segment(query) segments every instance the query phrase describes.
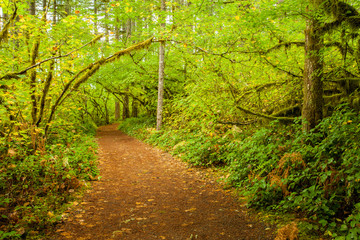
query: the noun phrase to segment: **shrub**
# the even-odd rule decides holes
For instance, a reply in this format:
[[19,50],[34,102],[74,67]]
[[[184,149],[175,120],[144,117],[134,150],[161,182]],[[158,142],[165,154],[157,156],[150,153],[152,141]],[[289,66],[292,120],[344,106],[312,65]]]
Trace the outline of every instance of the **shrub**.
[[140,139],[145,139],[149,133],[149,131],[153,130],[156,125],[156,120],[154,117],[150,116],[142,116],[140,117],[134,118],[130,118],[126,119],[120,123],[119,127],[119,131],[120,130],[132,136],[136,137]]
[[[41,235],[38,231],[44,230],[45,228],[54,224],[61,219],[61,214],[64,209],[65,204],[74,198],[72,193],[78,189],[85,185],[85,180],[90,180],[95,178],[98,174],[96,154],[97,147],[93,137],[84,135],[73,129],[65,134],[53,136],[48,143],[35,152],[30,149],[26,149],[26,145],[14,147],[11,142],[6,145],[11,147],[1,156],[0,167],[0,239],[14,239],[21,236],[23,238],[31,237],[32,234]],[[59,128],[59,132],[63,131]]]
[[360,237],[358,229],[360,222],[359,214],[360,166],[360,133],[360,118],[358,114],[343,107],[336,112],[330,117],[325,119],[314,129],[309,133],[302,132],[298,125],[285,128],[277,128],[261,129],[251,137],[244,140],[238,150],[239,161],[233,161],[230,166],[231,174],[228,181],[236,186],[244,188],[244,192],[249,198],[249,206],[285,211],[296,212],[310,221],[305,226],[312,230],[318,230],[325,232],[333,237],[340,236],[350,236]]

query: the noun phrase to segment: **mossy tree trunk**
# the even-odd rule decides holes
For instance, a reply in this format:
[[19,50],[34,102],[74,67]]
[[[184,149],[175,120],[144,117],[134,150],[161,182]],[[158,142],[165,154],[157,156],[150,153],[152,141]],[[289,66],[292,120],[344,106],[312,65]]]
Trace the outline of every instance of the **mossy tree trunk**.
[[117,99],[115,102],[115,120],[119,120],[120,116],[120,103]]
[[129,102],[129,98],[128,94],[125,94],[124,98],[123,96],[123,120],[124,120],[130,117]]
[[[322,33],[319,31],[320,27],[320,22],[314,17],[312,17],[307,20],[305,34],[305,60],[303,86],[303,90],[304,96],[302,112],[303,122],[303,130],[309,131],[317,125],[323,116],[323,108],[324,104],[322,79],[323,75],[323,58],[321,52],[323,42]],[[309,0],[309,12],[315,13],[321,5],[324,0]],[[315,16],[315,14],[310,15]]]
[[133,99],[132,104],[132,111],[131,116],[135,118],[138,117],[138,104],[137,100]]
[[[162,122],[163,106],[163,102],[164,82],[164,78],[165,58],[165,41],[162,40],[160,43],[159,54],[159,64],[158,85],[158,92],[157,113],[157,121],[156,130],[161,130]],[[161,0],[161,10],[164,11],[166,10],[165,0]],[[165,29],[165,22],[166,20],[167,19],[163,18],[161,19],[162,23],[161,22],[162,29]]]

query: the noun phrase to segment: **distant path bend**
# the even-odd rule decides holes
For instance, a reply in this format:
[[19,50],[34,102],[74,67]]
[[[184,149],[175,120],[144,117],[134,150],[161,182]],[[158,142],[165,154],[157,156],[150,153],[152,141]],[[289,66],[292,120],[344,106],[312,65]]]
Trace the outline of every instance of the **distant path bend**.
[[101,180],[93,183],[93,188],[86,193],[82,202],[72,209],[70,215],[61,226],[57,229],[55,239],[94,240],[134,240],[168,239],[185,240],[189,239],[250,240],[269,240],[274,238],[273,230],[266,226],[251,219],[245,208],[228,193],[220,188],[217,184],[198,176],[197,171],[187,168],[186,164],[174,159],[168,154],[163,152],[126,135],[117,130],[117,124],[99,127],[98,134]]

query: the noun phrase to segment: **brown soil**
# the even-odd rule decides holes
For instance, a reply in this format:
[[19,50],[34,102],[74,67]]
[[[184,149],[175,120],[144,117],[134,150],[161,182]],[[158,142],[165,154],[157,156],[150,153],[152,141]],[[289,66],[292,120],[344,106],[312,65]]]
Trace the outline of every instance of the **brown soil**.
[[163,152],[126,135],[116,130],[117,125],[110,125],[99,128],[98,134],[101,180],[93,183],[92,189],[87,191],[81,203],[71,209],[69,215],[59,227],[53,239],[97,240],[134,239],[142,240],[153,239],[176,239],[180,240],[193,239],[252,239],[274,239],[272,228],[255,220],[248,213],[245,207],[240,204],[229,192],[224,190],[215,182],[202,177],[198,170],[191,169],[185,164]]

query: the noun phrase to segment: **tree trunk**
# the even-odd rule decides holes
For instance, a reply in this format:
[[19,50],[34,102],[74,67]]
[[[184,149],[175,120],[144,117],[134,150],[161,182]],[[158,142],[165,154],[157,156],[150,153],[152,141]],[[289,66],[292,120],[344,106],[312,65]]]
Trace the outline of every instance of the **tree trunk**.
[[47,0],[43,0],[43,12],[45,13],[46,12],[47,4]]
[[[30,90],[30,96],[32,104],[32,112],[31,110],[32,120],[33,124],[35,124],[37,120],[38,107],[37,104],[36,88],[37,82],[36,83],[37,78],[37,74],[36,69],[34,69],[29,72],[30,86],[29,85]],[[39,51],[40,39],[39,37],[36,37],[31,50],[30,53],[30,64],[33,65],[36,63],[36,60],[38,56]],[[36,13],[36,9],[35,0],[31,0],[30,2],[30,6],[29,11],[30,15],[35,15]]]
[[97,16],[98,10],[97,6],[97,2],[98,1],[94,0],[93,5],[94,3],[94,31],[95,35],[98,35],[98,24],[97,20],[98,20]]
[[31,0],[29,4],[29,11],[30,15],[35,15],[36,13],[36,5],[35,0]]
[[120,103],[117,99],[115,102],[115,121],[119,120],[120,118]]
[[[321,49],[323,44],[323,41],[321,33],[317,32],[320,26],[318,20],[313,17],[307,20],[306,28],[305,33],[305,60],[303,86],[304,97],[303,104],[302,112],[303,122],[303,130],[308,132],[317,125],[323,116],[323,108],[324,104],[323,95],[323,85],[322,83],[323,69]],[[310,5],[311,11],[316,11],[319,7],[322,1],[323,0],[310,0]]]
[[110,93],[108,93],[105,100],[104,104],[105,110],[105,120],[106,122],[104,123],[109,124],[110,124],[110,116],[108,106],[108,101]]
[[[163,102],[164,82],[164,78],[165,58],[165,41],[161,41],[160,43],[159,54],[159,65],[158,92],[157,113],[157,122],[156,129],[157,131],[161,130],[162,122],[163,106]],[[161,10],[164,11],[166,10],[165,1],[166,0],[161,0]],[[165,29],[165,19],[162,19],[163,23],[161,23],[163,29]]]
[[56,25],[57,21],[56,14],[57,8],[57,4],[56,0],[54,0],[53,3],[53,17],[52,15],[53,19],[52,22],[53,20],[53,25]]
[[131,116],[135,118],[138,117],[138,102],[134,99],[133,98],[132,105],[132,112]]
[[65,11],[66,15],[70,15],[71,13],[71,5],[70,0],[66,0],[65,3]]
[[130,117],[129,104],[129,99],[128,95],[125,95],[123,99],[124,100],[123,103],[123,120],[124,120]]
[[126,31],[126,42],[128,41],[131,36],[132,32],[132,20],[130,19],[129,18],[126,22],[126,29],[125,27]]
[[110,42],[109,33],[110,33],[108,21],[109,21],[109,15],[107,11],[105,9],[105,22],[106,20],[105,27],[105,37],[106,43],[110,44]]

